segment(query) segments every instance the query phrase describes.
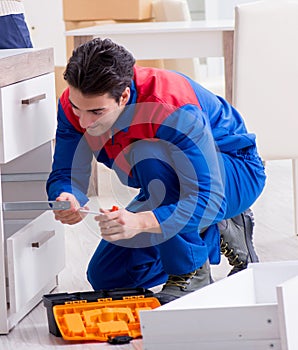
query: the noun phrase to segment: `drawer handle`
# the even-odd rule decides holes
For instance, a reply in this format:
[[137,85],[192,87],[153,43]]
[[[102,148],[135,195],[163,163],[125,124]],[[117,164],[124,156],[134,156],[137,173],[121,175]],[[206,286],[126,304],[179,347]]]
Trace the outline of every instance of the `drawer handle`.
[[46,99],[46,94],[44,93],[27,99],[23,99],[22,98],[21,103],[25,105],[29,105],[40,101]]
[[32,242],[32,244],[31,244],[33,248],[39,248],[53,237],[55,236],[55,230],[51,230],[53,231],[47,231],[43,236],[40,240],[36,242]]

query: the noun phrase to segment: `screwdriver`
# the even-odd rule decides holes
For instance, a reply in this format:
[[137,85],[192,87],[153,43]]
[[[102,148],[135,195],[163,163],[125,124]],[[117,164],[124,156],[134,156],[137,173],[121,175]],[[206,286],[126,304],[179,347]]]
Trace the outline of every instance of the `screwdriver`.
[[[103,215],[103,213],[98,212],[90,210],[84,209],[85,208],[81,208],[80,207],[79,212],[93,215]],[[114,205],[113,205],[111,209],[110,210],[111,212],[119,210],[119,207]]]

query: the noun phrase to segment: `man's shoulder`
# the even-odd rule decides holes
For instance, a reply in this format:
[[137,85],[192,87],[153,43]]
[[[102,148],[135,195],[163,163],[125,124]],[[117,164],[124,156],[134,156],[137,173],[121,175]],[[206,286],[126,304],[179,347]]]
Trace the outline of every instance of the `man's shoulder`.
[[188,77],[178,72],[151,67],[140,67],[136,66],[135,71],[134,80],[137,92],[137,102],[156,102],[167,103],[177,107],[180,107],[187,104],[193,104],[198,105],[198,99]]

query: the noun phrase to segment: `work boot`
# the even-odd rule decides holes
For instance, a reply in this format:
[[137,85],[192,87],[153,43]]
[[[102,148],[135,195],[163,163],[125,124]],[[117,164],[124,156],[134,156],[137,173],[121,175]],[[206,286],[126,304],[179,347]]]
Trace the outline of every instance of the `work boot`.
[[252,211],[249,209],[239,215],[230,219],[224,220],[218,223],[220,234],[220,248],[223,255],[228,258],[229,264],[233,267],[229,274],[229,276],[242,270],[247,268],[248,263],[254,262],[258,262],[259,260],[254,248],[252,240],[254,223],[253,215]]
[[211,275],[209,260],[200,268],[192,272],[186,274],[180,275],[169,275],[168,279],[163,288],[160,292],[155,294],[159,301],[163,304],[176,299],[210,284],[213,282]]

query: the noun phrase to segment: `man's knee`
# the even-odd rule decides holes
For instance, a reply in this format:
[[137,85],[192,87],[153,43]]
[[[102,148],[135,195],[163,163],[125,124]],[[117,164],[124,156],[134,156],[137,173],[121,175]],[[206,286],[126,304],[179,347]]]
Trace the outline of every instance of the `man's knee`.
[[101,277],[104,276],[104,275],[91,261],[88,266],[87,272],[86,273],[88,282],[89,282],[94,290],[105,289],[106,287],[104,282]]

